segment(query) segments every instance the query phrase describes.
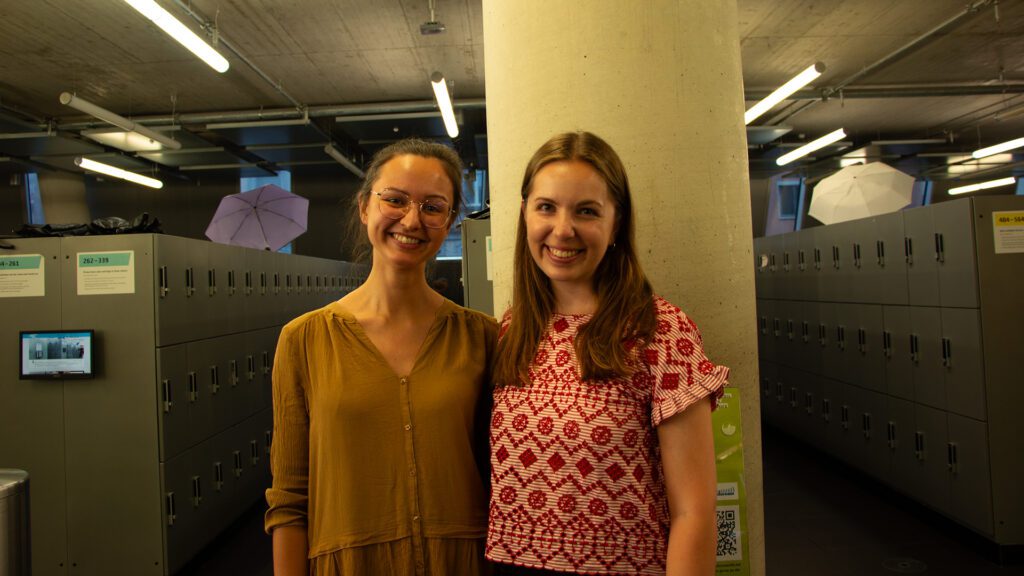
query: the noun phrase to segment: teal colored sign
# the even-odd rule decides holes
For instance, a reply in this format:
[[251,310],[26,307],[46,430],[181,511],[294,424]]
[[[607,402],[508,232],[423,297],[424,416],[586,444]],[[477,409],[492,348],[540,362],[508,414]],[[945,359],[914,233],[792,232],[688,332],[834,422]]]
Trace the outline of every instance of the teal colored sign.
[[716,460],[716,468],[718,487],[716,512],[717,530],[716,575],[750,576],[746,514],[746,497],[743,476],[743,448],[739,388],[728,387],[712,415]]
[[103,267],[126,266],[130,264],[132,252],[112,252],[108,253],[97,253],[79,254],[79,267],[85,268],[94,267]]
[[16,270],[39,269],[41,265],[42,256],[38,255],[32,256],[6,256],[0,257],[0,270]]

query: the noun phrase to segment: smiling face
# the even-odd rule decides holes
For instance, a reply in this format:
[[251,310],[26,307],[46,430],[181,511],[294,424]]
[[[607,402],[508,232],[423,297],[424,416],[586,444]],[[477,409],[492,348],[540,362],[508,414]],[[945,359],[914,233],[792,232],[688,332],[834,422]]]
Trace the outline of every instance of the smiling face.
[[546,165],[537,172],[522,207],[528,247],[534,261],[550,280],[556,292],[587,290],[593,293],[593,277],[606,252],[614,240],[617,227],[617,212],[606,183],[599,173],[587,163],[579,161],[557,161]]
[[[452,185],[441,162],[435,158],[407,154],[394,157],[383,165],[369,195],[360,206],[360,219],[367,229],[368,238],[373,249],[373,264],[389,263],[401,267],[422,266],[437,253],[449,232],[450,223],[443,228],[429,228],[423,225],[417,202],[442,200],[450,206],[453,202]],[[413,201],[408,212],[400,219],[391,219],[384,216],[380,209],[381,198],[372,192],[381,192],[387,189],[403,192]]]

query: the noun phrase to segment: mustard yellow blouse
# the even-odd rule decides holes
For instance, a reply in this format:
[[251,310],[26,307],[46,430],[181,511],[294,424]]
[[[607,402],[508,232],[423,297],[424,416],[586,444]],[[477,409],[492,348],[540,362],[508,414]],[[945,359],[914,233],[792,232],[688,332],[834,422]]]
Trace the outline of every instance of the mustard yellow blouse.
[[410,374],[396,375],[351,314],[336,302],[293,320],[281,330],[273,371],[274,432],[271,452],[272,486],[266,493],[269,508],[264,521],[267,534],[279,526],[306,525],[312,574],[479,574],[483,569],[483,542],[487,526],[487,487],[490,361],[496,343],[496,320],[445,300],[438,311]]

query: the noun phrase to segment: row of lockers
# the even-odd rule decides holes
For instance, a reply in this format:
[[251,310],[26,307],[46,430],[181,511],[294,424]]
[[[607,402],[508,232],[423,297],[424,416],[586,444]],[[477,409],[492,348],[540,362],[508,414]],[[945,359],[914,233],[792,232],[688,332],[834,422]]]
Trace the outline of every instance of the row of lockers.
[[761,362],[762,413],[765,420],[874,477],[906,495],[991,537],[994,527],[987,426],[984,422],[799,370],[769,362]]
[[271,406],[271,375],[275,349],[280,327],[265,329],[164,347],[157,349],[157,385],[159,389],[160,462],[167,462],[188,448],[196,445]]
[[164,346],[280,325],[308,310],[314,309],[338,299],[362,283],[368,271],[367,266],[340,261],[254,250],[169,236],[154,236],[153,286],[157,293],[157,346]]
[[968,198],[884,215],[754,239],[757,298],[807,300],[952,307],[978,307],[978,288],[974,272],[976,261],[972,207]]
[[162,509],[163,529],[166,541],[164,566],[173,574],[262,496],[270,481],[269,454],[272,441],[272,411],[265,409],[190,448],[161,465]]
[[762,360],[800,369],[807,372],[980,420],[987,420],[984,362],[982,351],[980,314],[977,309],[830,303],[826,302],[771,300],[758,299],[757,303],[759,356]]

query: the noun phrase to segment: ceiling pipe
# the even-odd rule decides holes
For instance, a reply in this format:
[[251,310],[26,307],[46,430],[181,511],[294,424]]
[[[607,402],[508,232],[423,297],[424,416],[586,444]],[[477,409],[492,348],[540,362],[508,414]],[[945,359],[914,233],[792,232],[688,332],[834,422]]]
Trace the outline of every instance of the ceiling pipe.
[[[1024,83],[1008,83],[1006,84],[981,84],[963,85],[959,84],[943,85],[929,85],[863,86],[846,88],[842,92],[842,98],[847,99],[880,98],[906,98],[985,95],[1019,94],[1024,92]],[[792,94],[786,100],[820,100],[822,96],[820,92],[813,90],[802,90]],[[753,90],[745,92],[744,98],[748,101],[759,100],[770,92],[763,90]]]
[[[303,111],[288,108],[265,110],[251,110],[228,112],[207,112],[179,114],[173,117],[164,115],[145,116],[132,118],[136,123],[161,125],[173,122],[183,124],[204,124],[226,122],[250,122],[264,120],[279,120],[302,119],[304,112],[311,118],[427,111],[436,111],[435,101],[431,100],[367,103],[338,105],[328,105],[307,108]],[[456,110],[485,108],[485,98],[476,98],[456,101],[453,106]],[[91,128],[104,123],[89,122],[61,124],[59,128],[67,130],[79,130]]]
[[[844,88],[854,82],[889,65],[921,47],[933,39],[939,34],[948,31],[979,11],[983,7],[993,3],[993,0],[977,0],[955,15],[901,47],[864,68],[835,85],[822,90],[819,101],[825,101],[843,90],[843,97],[846,97]],[[814,105],[813,103],[775,121],[782,122]]]

